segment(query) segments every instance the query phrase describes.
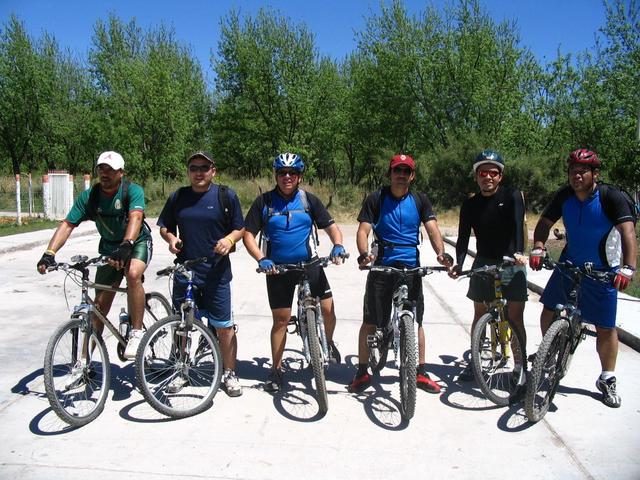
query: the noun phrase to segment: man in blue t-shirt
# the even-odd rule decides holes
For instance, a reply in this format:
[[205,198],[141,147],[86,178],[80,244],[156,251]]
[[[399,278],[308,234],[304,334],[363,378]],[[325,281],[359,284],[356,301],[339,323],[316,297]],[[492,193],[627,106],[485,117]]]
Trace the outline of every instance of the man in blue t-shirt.
[[[358,216],[359,226],[356,239],[359,253],[358,262],[361,267],[373,262],[377,265],[389,265],[399,267],[419,267],[419,246],[420,225],[424,225],[432,247],[440,264],[452,267],[453,258],[445,252],[444,244],[431,204],[425,194],[418,193],[411,195],[410,186],[416,177],[414,160],[409,155],[394,155],[389,165],[390,186],[367,197]],[[358,368],[354,378],[347,388],[351,392],[361,392],[371,384],[371,376],[367,370],[369,351],[367,337],[375,333],[377,327],[390,318],[394,282],[381,272],[369,272],[364,297],[364,318],[359,334],[358,357]],[[409,300],[417,302],[417,310],[419,361],[417,372],[417,387],[432,393],[440,393],[440,385],[431,379],[426,371],[425,354],[425,338],[422,323],[424,308],[421,276],[413,276],[409,286]],[[369,250],[368,237],[373,230],[376,253]],[[419,209],[415,198],[421,198]]]
[[[266,284],[273,321],[271,332],[271,346],[273,362],[265,387],[266,391],[274,392],[282,389],[283,379],[281,367],[294,291],[300,276],[299,272],[288,272],[278,275],[275,266],[279,264],[307,261],[316,255],[315,248],[310,245],[315,226],[325,230],[333,244],[330,255],[336,264],[341,263],[345,251],[342,245],[342,233],[322,202],[315,196],[299,188],[305,164],[298,154],[284,153],[277,156],[273,162],[276,184],[274,189],[256,198],[245,218],[246,230],[244,234],[244,243],[249,254],[258,261],[259,267],[267,273]],[[319,297],[329,349],[331,363],[340,363],[340,355],[333,341],[336,319],[331,289],[322,267],[318,266],[307,270],[312,295]],[[256,237],[261,231],[266,244],[266,252],[259,247]]]
[[[614,408],[621,406],[621,399],[617,391],[617,381],[614,373],[618,349],[618,339],[616,325],[617,290],[624,290],[632,280],[636,269],[637,247],[633,217],[628,205],[618,190],[606,199],[611,204],[605,205],[602,191],[598,184],[601,163],[596,153],[585,149],[577,149],[568,156],[568,185],[557,191],[551,202],[543,211],[534,231],[534,242],[530,258],[530,268],[540,271],[546,251],[544,246],[552,226],[561,218],[565,226],[567,242],[561,256],[562,261],[567,260],[579,267],[590,261],[595,269],[610,269],[618,272],[612,286],[587,278],[582,281],[579,305],[583,321],[596,325],[596,347],[600,360],[602,371],[595,385],[603,394],[602,400],[605,405]],[[546,286],[540,301],[544,306],[540,320],[543,336],[553,321],[555,305],[566,303],[571,281],[566,281],[562,272],[554,271]],[[620,261],[620,252],[614,247],[621,244],[622,263]]]
[[[213,158],[208,152],[199,151],[190,156],[186,164],[191,187],[184,187],[171,194],[164,207],[158,220],[161,236],[169,245],[169,249],[181,262],[202,257],[209,257],[207,262],[193,266],[194,296],[201,316],[206,317],[210,326],[215,327],[222,353],[224,368],[223,384],[228,395],[234,397],[243,393],[235,371],[237,345],[231,305],[231,283],[232,275],[229,254],[236,243],[243,237],[244,225],[238,196],[230,189],[219,191],[221,187],[212,183],[216,170]],[[185,296],[187,282],[183,276],[176,275],[174,279],[173,296],[174,307],[178,308]],[[177,392],[187,384],[188,380],[185,376],[176,376],[167,389],[173,393]],[[231,213],[226,215],[222,195],[227,195]]]

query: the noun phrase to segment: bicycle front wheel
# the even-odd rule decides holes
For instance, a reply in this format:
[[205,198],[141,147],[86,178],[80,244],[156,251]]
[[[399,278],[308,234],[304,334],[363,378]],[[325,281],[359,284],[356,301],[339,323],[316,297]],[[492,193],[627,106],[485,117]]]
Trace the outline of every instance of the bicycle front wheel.
[[413,317],[409,315],[404,315],[400,317],[400,340],[399,351],[400,365],[399,369],[400,385],[401,415],[404,420],[408,420],[414,417],[416,401],[416,380],[417,370],[416,347],[416,340],[413,323],[414,323]]
[[102,338],[92,330],[89,338],[81,319],[71,319],[59,327],[52,336],[47,345],[44,362],[44,381],[46,394],[53,410],[60,418],[71,426],[78,427],[85,425],[98,417],[103,410],[106,400],[110,383],[110,365],[107,350]]
[[567,320],[561,319],[553,322],[545,334],[532,366],[531,378],[528,384],[525,400],[525,412],[530,422],[537,422],[542,419],[547,412],[562,378],[564,359],[568,352],[568,330],[569,326]]
[[486,313],[477,321],[472,333],[471,348],[471,356],[474,375],[480,389],[487,398],[497,405],[502,406],[508,405],[510,400],[525,383],[525,375],[524,362],[526,361],[524,343],[518,331],[511,326],[507,318],[501,319],[498,313]]
[[199,321],[195,319],[191,329],[181,326],[182,321],[180,316],[172,315],[153,324],[147,331],[140,342],[135,361],[137,383],[146,401],[157,411],[169,417],[182,418],[198,414],[209,408],[221,382],[223,368],[221,352],[218,342],[210,330]]
[[316,391],[316,395],[320,412],[325,414],[328,410],[328,397],[326,385],[324,365],[318,330],[316,311],[312,308],[306,309],[306,324],[308,331],[308,340],[311,364],[315,381]]

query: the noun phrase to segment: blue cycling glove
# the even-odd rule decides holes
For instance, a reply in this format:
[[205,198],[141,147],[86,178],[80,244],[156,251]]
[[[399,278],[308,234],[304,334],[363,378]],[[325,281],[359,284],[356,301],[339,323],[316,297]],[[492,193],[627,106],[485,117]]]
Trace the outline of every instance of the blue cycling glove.
[[342,257],[346,254],[345,250],[343,246],[339,244],[335,244],[332,249],[330,255],[330,259],[332,260],[338,257]]
[[272,269],[275,267],[275,263],[271,260],[265,257],[258,261],[259,268],[262,270],[267,271]]

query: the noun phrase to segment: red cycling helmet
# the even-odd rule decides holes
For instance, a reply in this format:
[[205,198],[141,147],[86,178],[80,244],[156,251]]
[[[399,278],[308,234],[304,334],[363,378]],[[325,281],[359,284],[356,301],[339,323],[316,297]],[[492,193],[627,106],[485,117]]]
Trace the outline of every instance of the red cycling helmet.
[[598,168],[601,166],[601,162],[596,153],[592,151],[585,149],[577,149],[569,154],[567,161],[568,165],[570,166],[576,163],[583,164],[591,167]]

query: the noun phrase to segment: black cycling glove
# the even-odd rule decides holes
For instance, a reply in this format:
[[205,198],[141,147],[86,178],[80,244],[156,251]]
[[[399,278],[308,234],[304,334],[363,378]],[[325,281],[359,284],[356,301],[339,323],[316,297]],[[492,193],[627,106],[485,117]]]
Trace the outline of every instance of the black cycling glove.
[[109,258],[115,261],[127,262],[130,258],[132,254],[133,248],[133,241],[127,240],[122,242],[116,250],[110,254]]
[[50,253],[46,252],[45,252],[37,264],[37,266],[38,270],[40,266],[44,265],[46,270],[47,269],[56,265],[55,257],[56,256]]

